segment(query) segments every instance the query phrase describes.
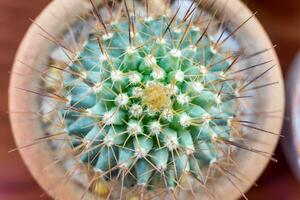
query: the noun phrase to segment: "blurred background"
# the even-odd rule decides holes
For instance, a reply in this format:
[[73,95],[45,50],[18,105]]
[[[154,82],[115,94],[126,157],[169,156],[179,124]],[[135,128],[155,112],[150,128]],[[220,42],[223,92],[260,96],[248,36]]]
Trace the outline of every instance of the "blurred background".
[[[0,200],[36,200],[41,199],[46,200],[51,199],[42,193],[43,192],[33,179],[24,165],[18,153],[9,153],[7,152],[15,147],[9,123],[7,111],[7,92],[9,80],[9,74],[18,45],[30,24],[30,18],[34,19],[38,14],[51,0],[0,0]],[[257,16],[269,34],[273,43],[277,45],[276,50],[278,54],[284,74],[286,74],[296,54],[300,47],[300,0],[248,0],[244,2],[254,11],[259,11]],[[300,200],[300,185],[293,176],[287,164],[279,145],[276,150],[276,158],[280,162],[276,163],[271,162],[261,177],[257,182],[258,186],[251,189],[246,195],[249,199],[262,200],[268,199],[273,200]]]

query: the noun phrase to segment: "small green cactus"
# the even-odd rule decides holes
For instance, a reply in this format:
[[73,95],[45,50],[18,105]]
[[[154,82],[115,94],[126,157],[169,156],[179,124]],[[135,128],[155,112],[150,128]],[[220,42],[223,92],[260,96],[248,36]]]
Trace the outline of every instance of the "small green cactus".
[[65,108],[61,109],[61,115],[65,118],[66,132],[74,138],[73,146],[83,145],[83,153],[80,157],[82,162],[92,166],[94,171],[102,173],[117,171],[130,171],[135,177],[134,181],[128,176],[124,178],[124,185],[138,185],[156,188],[150,183],[157,177],[164,175],[167,187],[171,189],[176,187],[182,174],[186,173],[196,177],[200,177],[200,169],[210,165],[223,157],[216,149],[213,143],[220,138],[228,139],[232,121],[235,111],[232,101],[236,96],[236,81],[226,80],[226,72],[231,65],[229,59],[210,66],[206,64],[216,62],[229,56],[214,49],[212,41],[200,30],[188,23],[180,20],[176,21],[175,29],[169,29],[169,33],[164,34],[169,22],[168,17],[163,16],[155,18],[137,18],[134,25],[134,30],[129,36],[128,31],[129,27],[127,21],[121,21],[108,26],[109,33],[102,35],[98,33],[92,33],[80,53],[78,58],[69,68],[73,73],[64,73],[64,86],[61,94],[68,100]]
[[122,188],[131,188],[140,187],[148,191],[154,191],[163,187],[170,191],[180,188],[186,178],[200,182],[204,189],[211,166],[230,162],[230,157],[235,145],[233,139],[236,135],[240,137],[239,121],[236,117],[240,111],[238,100],[248,97],[241,95],[241,91],[246,87],[239,71],[231,71],[239,56],[232,51],[221,48],[222,41],[216,41],[212,37],[199,23],[208,23],[201,21],[199,17],[194,17],[193,11],[189,9],[183,18],[177,17],[178,11],[172,16],[163,15],[159,16],[137,16],[135,12],[129,13],[126,1],[124,16],[113,22],[104,23],[94,7],[94,13],[100,25],[91,30],[82,48],[74,53],[78,56],[69,64],[63,63],[64,69],[58,68],[62,73],[62,84],[55,92],[65,103],[57,108],[60,119],[63,119],[64,130],[70,138],[70,144],[75,154],[82,164],[88,168],[91,174],[97,174],[97,178],[93,178],[94,186],[92,190],[96,193],[103,194],[97,183],[109,183],[113,181],[119,182]]

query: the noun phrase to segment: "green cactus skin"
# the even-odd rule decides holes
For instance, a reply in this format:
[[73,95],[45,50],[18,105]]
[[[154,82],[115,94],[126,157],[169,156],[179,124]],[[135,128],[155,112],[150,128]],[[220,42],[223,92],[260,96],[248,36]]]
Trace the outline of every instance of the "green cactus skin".
[[[189,22],[177,21],[178,30],[170,29],[170,33],[162,37],[170,20],[167,17],[162,16],[152,19],[140,18],[135,21],[135,32],[130,35],[131,39],[129,44],[128,33],[128,22],[122,21],[109,26],[110,34],[101,36],[96,33],[90,34],[89,38],[76,61],[69,67],[73,74],[65,73],[62,95],[69,100],[65,108],[61,110],[61,114],[65,119],[66,130],[69,135],[76,138],[73,143],[74,147],[84,144],[84,153],[80,157],[82,162],[92,166],[93,170],[100,173],[113,172],[115,177],[118,172],[130,170],[136,180],[132,183],[132,178],[124,178],[124,185],[138,185],[156,188],[150,181],[164,174],[167,187],[171,189],[176,187],[183,173],[200,178],[199,169],[206,167],[223,158],[212,144],[219,138],[229,139],[228,132],[231,128],[230,121],[234,115],[233,100],[235,96],[235,81],[224,81],[227,69],[231,66],[230,60],[225,60],[217,64],[208,67],[206,63],[216,63],[228,55],[215,51],[212,46],[213,42],[200,30],[190,26]],[[100,39],[103,46],[99,46]]]
[[232,67],[235,63],[239,55],[216,44],[205,28],[200,28],[199,21],[193,19],[193,15],[183,20],[178,17],[165,15],[161,16],[146,17],[131,15],[127,12],[128,18],[122,17],[117,21],[106,23],[104,27],[91,31],[81,49],[76,52],[77,57],[67,64],[63,63],[64,68],[61,73],[62,79],[61,87],[56,88],[55,94],[59,95],[65,102],[62,106],[57,107],[59,118],[63,120],[64,130],[71,140],[70,145],[74,151],[75,157],[84,166],[88,168],[91,174],[96,174],[97,179],[93,178],[96,185],[91,190],[98,194],[103,193],[97,183],[108,183],[115,181],[121,184],[121,188],[132,188],[141,187],[147,191],[154,191],[163,187],[168,191],[174,191],[180,187],[185,177],[198,181],[206,191],[205,184],[209,175],[207,171],[214,165],[218,166],[222,163],[228,163],[235,146],[234,139],[240,130],[239,122],[236,116],[240,113],[238,100],[245,97],[240,94],[241,88],[246,87],[240,76],[239,71],[232,71]]

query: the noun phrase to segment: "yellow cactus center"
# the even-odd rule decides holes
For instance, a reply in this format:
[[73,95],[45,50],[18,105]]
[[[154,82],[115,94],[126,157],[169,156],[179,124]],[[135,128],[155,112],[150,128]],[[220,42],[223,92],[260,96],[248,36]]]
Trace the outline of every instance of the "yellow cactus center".
[[152,84],[148,86],[143,90],[143,103],[148,106],[149,109],[153,111],[158,111],[162,110],[171,106],[171,92],[170,88],[160,84]]

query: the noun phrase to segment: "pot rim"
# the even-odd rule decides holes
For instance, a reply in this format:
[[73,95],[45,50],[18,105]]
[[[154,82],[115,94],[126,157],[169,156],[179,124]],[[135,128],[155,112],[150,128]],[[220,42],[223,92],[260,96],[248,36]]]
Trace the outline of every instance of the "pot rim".
[[[20,61],[30,66],[40,66],[44,61],[45,56],[50,50],[50,46],[49,41],[44,38],[38,38],[37,36],[41,31],[38,26],[32,25],[25,36],[18,50],[13,67],[13,71],[24,74],[25,80],[13,75],[10,80],[9,97],[9,111],[23,111],[25,107],[27,110],[36,109],[37,105],[31,102],[37,102],[38,97],[26,94],[22,91],[16,90],[15,86],[21,86],[27,88],[31,83],[30,76],[25,76],[34,73],[27,67],[23,65]],[[38,144],[26,149],[19,150],[25,163],[34,177],[41,186],[47,192],[53,197],[60,199],[80,199],[80,198],[85,189],[73,181],[63,182],[63,187],[52,187],[59,184],[64,174],[64,169],[58,165],[52,168],[51,173],[45,173],[44,167],[53,161],[50,148],[46,145]],[[47,31],[56,36],[62,33],[66,28],[65,24],[72,24],[75,19],[70,17],[69,13],[66,10],[72,11],[73,15],[85,13],[90,7],[88,1],[76,0],[72,0],[71,4],[69,0],[54,0],[43,11],[35,21],[35,23],[47,28]],[[273,132],[280,132],[282,123],[284,106],[284,97],[283,80],[278,60],[275,51],[272,49],[259,56],[265,60],[273,60],[277,65],[268,75],[266,79],[280,81],[275,90],[269,91],[266,98],[269,102],[266,106],[268,109],[273,108],[282,110],[277,119],[269,118],[264,120],[264,127]],[[244,152],[235,158],[239,164],[239,173],[247,176],[247,181],[243,182],[235,182],[244,194],[259,177],[270,160],[260,156],[248,152]],[[36,121],[31,121],[19,123],[20,118],[30,119],[33,115],[28,113],[21,116],[12,114],[10,117],[11,124],[17,146],[22,147],[40,136],[44,133],[40,122]],[[241,40],[242,46],[246,45],[259,50],[273,46],[261,25],[256,18],[252,18],[240,31],[239,35],[247,34],[251,40]],[[214,7],[219,10],[221,15],[226,14],[230,20],[230,24],[237,26],[253,14],[243,3],[238,0],[217,0]],[[225,177],[219,177],[210,184],[217,198],[236,199],[242,196]],[[277,144],[279,137],[266,134],[260,134],[255,143],[253,142],[254,147],[263,151],[269,152],[273,152]],[[86,199],[92,199],[93,195],[87,192]],[[227,3],[226,9],[220,9],[224,7],[226,1]],[[55,11],[55,17],[51,14]]]

